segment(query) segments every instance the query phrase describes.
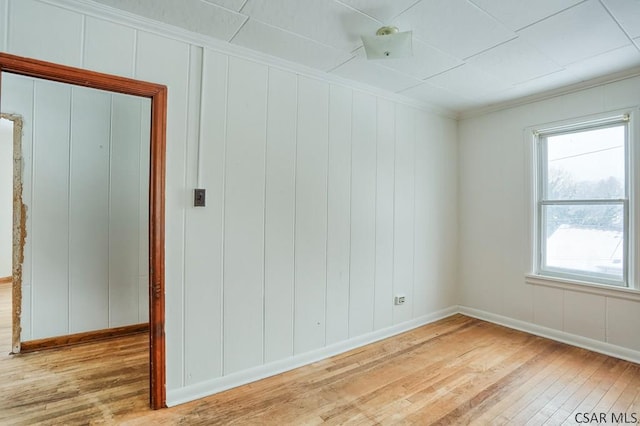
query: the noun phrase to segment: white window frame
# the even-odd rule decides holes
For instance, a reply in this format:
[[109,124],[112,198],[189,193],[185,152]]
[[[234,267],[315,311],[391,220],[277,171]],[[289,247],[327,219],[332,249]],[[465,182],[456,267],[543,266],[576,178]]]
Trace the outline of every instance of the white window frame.
[[[582,290],[598,294],[613,295],[640,300],[640,286],[638,276],[640,265],[640,237],[638,233],[640,229],[640,181],[640,148],[638,144],[638,124],[635,119],[637,107],[584,117],[525,128],[525,140],[529,147],[526,167],[528,176],[530,193],[529,244],[530,273],[526,274],[526,282],[530,284]],[[627,120],[627,127],[625,165],[626,191],[625,200],[618,200],[625,205],[626,213],[625,217],[626,239],[624,283],[612,282],[606,279],[594,279],[595,275],[565,273],[564,271],[542,270],[542,245],[541,238],[543,234],[541,229],[542,199],[540,192],[543,184],[542,165],[539,139],[550,134],[565,133],[609,126]]]

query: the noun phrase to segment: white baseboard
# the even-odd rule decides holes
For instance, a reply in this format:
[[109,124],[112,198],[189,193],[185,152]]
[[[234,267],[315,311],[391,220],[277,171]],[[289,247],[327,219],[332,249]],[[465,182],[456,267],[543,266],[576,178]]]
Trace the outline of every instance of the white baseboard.
[[471,317],[483,320],[510,328],[571,345],[621,359],[640,364],[640,352],[612,344],[557,330],[531,323],[480,310],[463,306],[458,306],[458,313]]
[[367,345],[442,319],[458,313],[458,307],[454,306],[421,317],[416,319],[363,335],[316,350],[278,361],[256,367],[226,376],[190,385],[174,390],[167,390],[167,406],[173,406],[201,398],[232,388],[285,372],[297,368]]
[[571,345],[618,358],[640,364],[640,352],[608,343],[552,329],[531,323],[464,306],[454,306],[413,320],[341,342],[316,350],[218,378],[167,391],[167,405],[171,407],[265,378],[304,366],[413,329],[439,320],[458,313],[475,318]]

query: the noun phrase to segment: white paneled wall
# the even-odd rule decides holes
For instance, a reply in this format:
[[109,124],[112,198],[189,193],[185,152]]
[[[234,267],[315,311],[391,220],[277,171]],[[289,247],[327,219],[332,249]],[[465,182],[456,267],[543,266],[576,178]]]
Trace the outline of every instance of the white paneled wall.
[[389,101],[379,99],[377,103],[377,141],[376,184],[376,230],[375,262],[374,319],[374,328],[378,329],[391,326],[393,322],[393,306],[388,301],[394,297],[394,215],[395,207],[394,203],[395,183],[395,147],[396,105]]
[[294,274],[295,186],[297,115],[297,78],[294,74],[270,68],[268,78],[267,133],[265,183],[265,263],[264,292],[264,361],[269,362],[293,356]]
[[223,289],[224,317],[224,373],[228,374],[261,364],[263,360],[264,245],[265,165],[268,76],[268,67],[238,59],[229,59],[225,180],[224,277]]
[[346,340],[349,336],[350,291],[351,215],[352,125],[353,91],[344,87],[332,85],[330,89],[329,123],[328,173],[327,192],[327,257],[326,322],[327,326],[326,333],[327,345]]
[[328,126],[329,84],[301,76],[298,80],[297,140],[296,173],[295,241],[294,336],[294,353],[299,354],[323,347],[325,343],[326,325],[326,276],[327,202],[328,140]]
[[140,153],[149,151],[149,133],[148,120],[150,105],[148,100],[6,74],[3,78],[2,111],[23,116],[23,196],[27,211],[22,310],[22,341],[134,324],[148,321],[147,303],[138,300],[148,289],[147,203],[148,193],[148,155]]
[[13,205],[13,123],[9,120],[0,118],[0,226],[0,279],[12,276],[12,239],[13,217],[12,213]]
[[[33,0],[8,0],[10,21],[7,51],[165,84],[169,89],[166,194],[166,288],[167,384],[169,404],[188,399],[257,377],[259,368],[281,370],[337,348],[360,344],[387,330],[402,330],[416,325],[455,305],[457,218],[456,142],[455,121],[368,93],[205,48]],[[192,208],[193,188],[197,187],[207,188],[207,207]],[[49,31],[58,31],[56,48],[33,41],[47,36]],[[393,306],[393,296],[402,292],[408,299],[403,306]],[[28,38],[22,38],[21,26],[30,27]],[[55,20],[33,25],[48,16],[56,16]],[[125,199],[131,195],[125,191],[118,196]],[[129,153],[142,161],[141,153]],[[78,21],[83,31],[75,31]]]
[[489,313],[540,326],[559,332],[607,343],[636,351],[640,351],[640,334],[635,326],[640,318],[640,303],[636,295],[595,294],[578,290],[525,284],[524,274],[530,271],[529,252],[529,209],[526,156],[527,144],[522,133],[527,127],[640,105],[640,78],[636,77],[461,121],[460,126],[459,148],[460,192],[459,196],[461,273],[460,278],[461,304]]
[[353,99],[353,108],[351,196],[351,253],[350,257],[349,332],[350,337],[364,334],[373,331],[374,327],[375,255],[376,197],[376,130],[377,116],[375,96],[355,92]]
[[415,179],[415,141],[417,120],[415,111],[405,106],[398,105],[395,111],[395,160],[394,217],[394,240],[393,291],[394,295],[403,295],[406,299],[405,305],[394,305],[393,316],[394,325],[412,319],[414,282],[414,229]]

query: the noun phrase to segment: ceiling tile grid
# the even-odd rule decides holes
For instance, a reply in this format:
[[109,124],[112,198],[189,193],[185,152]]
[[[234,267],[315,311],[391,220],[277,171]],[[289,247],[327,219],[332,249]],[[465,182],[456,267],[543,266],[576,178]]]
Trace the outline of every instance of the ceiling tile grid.
[[335,0],[341,3],[347,5],[377,20],[382,24],[388,24],[397,16],[420,0],[397,0],[393,1],[383,0]]
[[240,11],[246,0],[201,0],[207,3],[215,4],[234,11],[236,12]]
[[603,4],[613,16],[613,17],[631,38],[640,38],[640,0],[603,0]]
[[516,37],[517,35],[492,17],[466,0],[422,0],[398,16],[392,23],[404,31],[409,29],[413,31],[415,37],[457,58],[464,59]]
[[246,20],[246,16],[211,3],[198,0],[185,0],[178,2],[171,0],[139,0],[135,1],[125,0],[94,0],[100,3],[157,21],[165,23],[201,34],[227,41],[234,35]]
[[534,1],[528,0],[469,0],[474,4],[501,22],[513,31],[516,31],[535,23],[584,1],[585,0],[538,0]]
[[598,1],[592,0],[580,4],[572,8],[537,23],[518,32],[519,36],[538,48],[558,63],[563,65],[586,59],[632,43],[630,40]]
[[371,86],[394,92],[399,92],[413,86],[420,84],[421,80],[412,77],[394,70],[380,66],[363,58],[355,58],[334,69],[332,73],[340,77],[361,82]]
[[433,85],[426,82],[424,82],[400,92],[401,94],[426,103],[439,106],[439,107],[453,111],[462,110],[482,105],[480,104],[482,103],[469,97],[463,96]]
[[333,0],[248,0],[241,11],[252,18],[270,25],[281,28],[333,47],[349,51],[355,50],[361,45],[360,34],[373,34],[380,27],[380,23],[368,16]]
[[[228,42],[387,91],[392,91],[431,105],[457,112],[498,102],[505,102],[613,73],[633,70],[640,65],[640,0],[185,0],[178,2],[174,0],[93,0],[100,3],[151,19]],[[388,60],[365,60],[360,35],[372,35],[383,25],[395,25],[402,31],[413,31],[413,57]]]
[[268,25],[253,19],[249,19],[242,29],[233,39],[233,43],[274,56],[324,71],[328,71],[352,58],[352,54],[291,33],[280,28]]

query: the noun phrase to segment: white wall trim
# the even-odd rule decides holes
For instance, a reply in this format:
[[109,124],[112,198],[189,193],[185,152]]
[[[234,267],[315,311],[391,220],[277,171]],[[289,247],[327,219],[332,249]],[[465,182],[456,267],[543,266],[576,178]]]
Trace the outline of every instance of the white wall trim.
[[608,343],[545,327],[536,324],[507,317],[477,309],[463,306],[459,306],[457,311],[461,314],[535,335],[610,356],[636,363],[640,363],[640,351],[637,351]]
[[434,322],[458,313],[458,306],[454,306],[396,325],[327,346],[323,348],[264,365],[210,380],[205,381],[174,390],[167,390],[167,403],[169,407],[195,400],[226,390],[288,371],[361,347]]
[[624,287],[618,287],[602,285],[588,282],[531,274],[525,275],[525,282],[530,285],[544,286],[577,292],[592,294],[625,300],[636,301],[640,302],[640,291],[636,289]]
[[549,328],[477,309],[464,306],[453,306],[404,323],[376,331],[328,346],[317,350],[221,377],[173,390],[167,390],[167,405],[171,407],[218,393],[236,387],[295,369],[411,330],[437,321],[456,314],[460,314],[553,340],[599,353],[636,363],[640,363],[640,352],[608,343]]
[[412,107],[447,118],[458,119],[458,114],[456,112],[414,99],[401,94],[392,92],[356,81],[347,79],[297,63],[263,53],[218,39],[137,15],[89,0],[37,0],[41,2],[118,24],[130,26],[135,29],[145,31],[212,50],[219,53],[248,60],[272,67],[354,89],[385,99]]

